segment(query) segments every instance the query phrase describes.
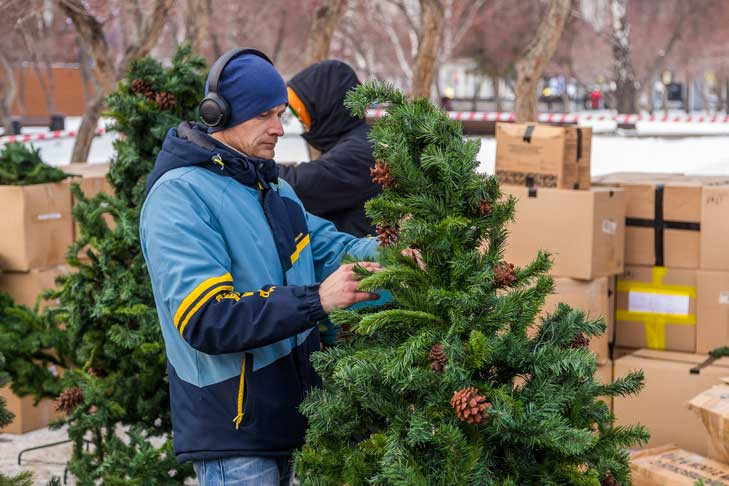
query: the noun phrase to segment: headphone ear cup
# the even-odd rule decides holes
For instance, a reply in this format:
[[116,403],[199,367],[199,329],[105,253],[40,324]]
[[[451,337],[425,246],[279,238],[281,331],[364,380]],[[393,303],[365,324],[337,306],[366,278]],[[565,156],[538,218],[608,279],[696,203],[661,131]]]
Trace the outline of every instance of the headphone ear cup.
[[230,112],[228,104],[221,96],[214,92],[210,92],[200,103],[198,109],[201,121],[206,125],[210,127],[220,127],[225,125],[229,118]]

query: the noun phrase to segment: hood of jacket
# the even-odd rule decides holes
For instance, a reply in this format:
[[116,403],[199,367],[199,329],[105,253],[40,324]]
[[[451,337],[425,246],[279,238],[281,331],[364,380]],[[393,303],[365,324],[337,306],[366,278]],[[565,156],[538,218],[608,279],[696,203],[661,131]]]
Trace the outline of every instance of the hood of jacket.
[[248,156],[237,151],[220,142],[208,134],[206,127],[198,123],[182,122],[176,127],[169,130],[165,138],[152,170],[148,176],[146,186],[147,194],[162,175],[171,170],[182,167],[198,165],[210,170],[221,169],[234,170],[238,180],[246,181],[247,185],[254,185],[259,177],[268,182],[275,183],[278,178],[278,170],[274,160],[262,159]]
[[358,126],[366,123],[364,119],[354,117],[344,105],[344,99],[347,92],[360,84],[355,72],[345,63],[334,60],[328,60],[311,65],[294,76],[288,83],[305,106],[311,118],[311,129],[302,135],[307,142],[320,151],[327,152],[342,136]]

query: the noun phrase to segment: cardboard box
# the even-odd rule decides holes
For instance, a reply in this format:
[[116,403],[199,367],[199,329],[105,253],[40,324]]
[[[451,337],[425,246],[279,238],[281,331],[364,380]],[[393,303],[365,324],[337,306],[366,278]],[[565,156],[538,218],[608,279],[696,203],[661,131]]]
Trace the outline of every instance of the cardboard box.
[[[627,203],[626,214],[625,264],[665,266],[675,268],[705,268],[729,270],[729,255],[715,243],[729,237],[729,227],[723,222],[729,203],[729,178],[722,176],[690,176],[674,174],[618,173],[595,178],[593,182],[597,185],[619,186],[625,190]],[[706,257],[701,255],[707,251]]]
[[697,414],[701,419],[709,435],[709,457],[724,462],[729,462],[729,386],[725,385],[716,385],[693,398],[689,403],[689,408]]
[[626,266],[624,274],[617,278],[616,293],[616,332],[615,344],[622,347],[695,352],[697,339],[697,270],[639,266]]
[[61,416],[55,409],[55,403],[50,400],[42,400],[35,406],[33,398],[28,396],[21,398],[15,395],[8,386],[0,388],[0,397],[5,398],[8,410],[15,414],[15,420],[3,428],[0,428],[0,433],[17,434],[21,434],[44,427],[51,421]]
[[697,292],[698,296],[697,313],[697,322],[696,353],[707,353],[716,348],[729,345],[729,272],[721,271],[699,270],[697,274]]
[[68,165],[57,167],[70,175],[78,176],[68,180],[79,184],[82,191],[88,199],[100,192],[104,192],[108,194],[114,194],[113,188],[106,178],[110,168],[110,163],[73,163]]
[[[38,269],[34,269],[27,272],[0,272],[0,290],[9,294],[16,303],[27,306],[32,308],[35,304],[37,296],[45,290],[50,289],[55,287],[55,278],[70,271],[70,267],[66,265],[57,265]],[[42,301],[40,307],[50,306],[56,303],[47,301]]]
[[0,186],[0,205],[3,209],[3,216],[0,220],[0,260],[0,270],[25,271],[35,268],[58,264],[65,260],[66,251],[73,238],[73,228],[71,214],[71,199],[68,181],[22,186]]
[[727,216],[729,212],[729,185],[705,186],[702,193],[701,223],[700,264],[702,269],[722,270],[729,271],[729,255],[725,243],[729,241],[729,224],[727,224]]
[[555,126],[543,124],[500,123],[496,124],[496,152],[495,171],[502,184],[585,190],[590,188],[590,162],[592,129],[588,127],[564,126]]
[[724,485],[729,486],[729,466],[694,453],[670,445],[640,452],[631,455],[632,486],[695,486],[699,480],[703,480],[705,485],[719,486]]
[[625,202],[622,189],[596,188],[586,191],[541,188],[535,189],[513,186],[501,186],[503,194],[515,196],[518,200],[514,222],[508,225],[509,237],[505,249],[505,258],[516,265],[523,266],[531,262],[540,249],[550,252],[555,260],[551,273],[553,276],[568,277],[588,280],[623,273]]
[[688,408],[688,402],[695,396],[719,382],[720,377],[729,376],[729,358],[723,358],[707,364],[706,355],[650,350],[639,350],[631,354],[620,358],[614,361],[614,377],[625,376],[631,370],[642,369],[645,375],[645,389],[636,397],[615,397],[613,406],[618,425],[642,424],[650,430],[651,438],[646,447],[655,447],[668,443],[674,443],[684,449],[704,455],[708,452],[708,435],[699,417]]
[[605,320],[608,330],[603,335],[591,338],[589,347],[598,357],[598,363],[606,363],[609,359],[609,337],[612,330],[611,322],[613,318],[614,298],[614,282],[612,277],[602,277],[592,280],[580,280],[561,277],[556,277],[555,282],[555,294],[548,296],[542,310],[541,315],[553,312],[559,303],[563,303],[584,311],[587,319],[596,319],[601,317]]

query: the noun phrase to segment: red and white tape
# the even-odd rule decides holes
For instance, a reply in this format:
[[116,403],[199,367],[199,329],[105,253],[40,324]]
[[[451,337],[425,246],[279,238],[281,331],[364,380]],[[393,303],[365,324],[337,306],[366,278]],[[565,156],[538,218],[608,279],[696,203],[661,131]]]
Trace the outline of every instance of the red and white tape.
[[[0,137],[0,145],[9,143],[18,142],[48,141],[69,138],[73,138],[77,136],[78,131],[72,130],[66,131],[56,131],[32,134],[14,135],[4,136]],[[106,134],[106,129],[102,127],[95,129],[95,136]]]
[[[560,113],[543,113],[538,115],[538,122],[575,123],[597,121],[611,121],[619,123],[653,122],[670,123],[729,123],[729,115],[715,115],[711,116],[701,115],[679,114],[650,115],[634,114],[582,114]],[[460,121],[514,121],[516,115],[506,112],[482,112],[448,111],[449,118]],[[368,117],[380,118],[387,112],[383,109],[374,109],[367,112]]]

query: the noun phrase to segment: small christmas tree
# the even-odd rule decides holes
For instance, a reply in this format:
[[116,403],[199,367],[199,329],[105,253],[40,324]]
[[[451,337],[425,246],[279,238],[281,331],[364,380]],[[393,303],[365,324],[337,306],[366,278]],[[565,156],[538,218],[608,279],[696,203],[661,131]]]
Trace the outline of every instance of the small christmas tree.
[[[7,317],[14,326],[0,326],[0,350],[7,354],[14,391],[57,399],[57,408],[67,414],[68,432],[75,445],[69,468],[79,485],[108,484],[181,484],[193,474],[190,464],[177,464],[172,450],[170,410],[165,352],[148,275],[139,242],[139,216],[145,193],[145,183],[167,131],[183,120],[195,119],[207,72],[203,59],[192,56],[189,47],[183,47],[176,54],[169,69],[149,57],[132,63],[125,78],[107,100],[115,130],[123,135],[113,143],[116,152],[108,177],[116,196],[101,193],[88,200],[76,185],[72,190],[76,201],[72,214],[80,226],[80,238],[68,249],[67,260],[75,271],[58,279],[58,289],[46,296],[60,301],[57,307],[46,309],[41,316],[16,309]],[[66,370],[60,378],[48,372],[49,365],[58,365]],[[104,214],[111,214],[115,222],[113,230],[104,220]],[[153,437],[162,438],[162,446],[156,446],[149,440]],[[121,426],[126,430],[124,440],[117,436]],[[93,447],[87,447],[84,440],[91,440]]]
[[[502,197],[497,179],[476,174],[479,141],[463,139],[460,126],[424,99],[410,101],[387,84],[366,83],[348,95],[347,105],[361,117],[372,102],[389,102],[388,114],[377,122],[370,133],[377,165],[373,175],[383,182],[383,194],[367,203],[367,214],[379,227],[384,247],[380,259],[386,269],[374,274],[359,269],[362,291],[388,290],[395,299],[384,307],[334,311],[330,319],[358,336],[313,356],[315,367],[324,379],[325,389],[312,391],[301,407],[310,422],[305,447],[296,455],[297,473],[305,486],[415,485],[571,485],[630,484],[627,448],[647,439],[647,432],[639,426],[615,427],[612,412],[599,398],[638,393],[642,385],[642,372],[635,372],[608,385],[595,382],[596,358],[583,344],[588,337],[604,333],[605,325],[563,305],[542,320],[537,333],[528,332],[554,283],[547,277],[551,258],[541,252],[530,265],[520,269],[502,259],[508,222],[514,216],[515,199]],[[418,249],[424,267],[401,253],[406,249]]]
[[61,181],[70,176],[63,171],[48,165],[43,162],[41,158],[39,149],[17,142],[13,142],[4,145],[0,152],[0,185],[27,185]]

